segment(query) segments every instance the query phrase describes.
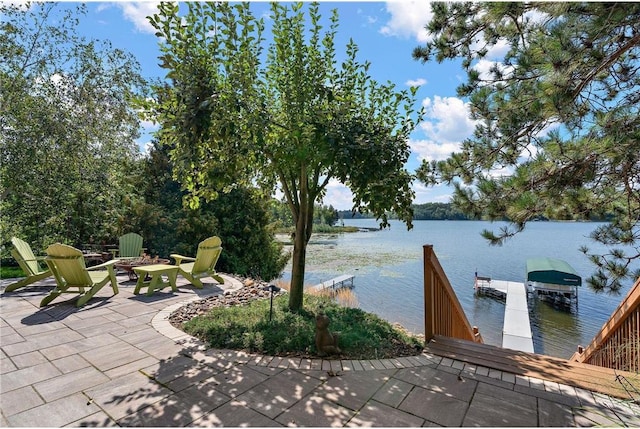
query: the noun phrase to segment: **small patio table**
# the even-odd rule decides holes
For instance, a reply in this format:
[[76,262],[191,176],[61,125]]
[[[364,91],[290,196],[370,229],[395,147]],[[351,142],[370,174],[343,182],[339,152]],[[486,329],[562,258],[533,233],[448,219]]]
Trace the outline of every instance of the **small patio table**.
[[[159,290],[167,286],[171,287],[172,291],[177,292],[176,281],[179,268],[175,265],[161,264],[153,264],[133,267],[133,269],[138,276],[138,279],[133,293],[137,295],[142,287],[147,287],[147,296],[151,296],[155,290]],[[162,275],[167,275],[168,281],[166,282],[162,280]],[[149,281],[145,281],[147,276],[149,277]]]
[[123,270],[128,274],[129,280],[137,280],[138,276],[133,270],[133,268],[142,266],[146,266],[160,264],[167,264],[171,261],[169,259],[155,258],[140,258],[127,258],[119,259],[117,263],[113,265],[117,268]]

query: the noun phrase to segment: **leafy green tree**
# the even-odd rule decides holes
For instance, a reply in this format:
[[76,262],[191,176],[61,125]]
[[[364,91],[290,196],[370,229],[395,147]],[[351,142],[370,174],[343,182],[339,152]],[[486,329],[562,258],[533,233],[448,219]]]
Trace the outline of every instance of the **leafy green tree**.
[[[288,203],[272,199],[269,206],[271,215],[279,228],[287,228],[295,226],[292,218]],[[332,205],[326,206],[327,205],[316,204],[314,207],[314,224],[321,225],[334,226],[338,219],[338,211],[334,209]]]
[[357,61],[357,47],[353,41],[348,43],[344,62],[337,66],[334,39],[338,25],[337,11],[331,16],[328,30],[323,33],[318,4],[310,4],[306,16],[302,4],[272,4],[270,18],[273,41],[264,53],[264,21],[253,17],[248,4],[204,3],[187,3],[188,12],[180,17],[178,5],[162,3],[158,14],[150,18],[160,40],[161,66],[167,69],[167,82],[155,86],[155,100],[146,107],[160,124],[159,141],[172,144],[171,157],[175,164],[175,175],[188,191],[193,205],[239,186],[258,185],[270,196],[278,183],[290,210],[295,225],[291,288],[288,307],[295,312],[302,308],[306,249],[313,230],[314,204],[321,201],[330,180],[334,178],[350,187],[354,195],[354,210],[368,209],[386,225],[388,210],[394,210],[406,223],[411,224],[412,175],[403,167],[410,154],[408,136],[415,126],[413,93],[396,91],[393,84],[379,84],[367,74],[369,63]]
[[206,204],[211,205],[211,212],[219,221],[218,233],[223,240],[223,252],[220,259],[220,266],[228,272],[237,273],[269,281],[280,276],[290,257],[289,253],[283,253],[283,245],[274,239],[273,226],[267,207],[267,203],[264,197],[254,189],[240,188],[235,188],[228,193],[221,194],[217,200]]
[[129,55],[104,43],[82,38],[76,33],[78,21],[86,11],[84,6],[68,8],[55,3],[43,3],[20,5],[1,3],[0,8],[1,23],[0,42],[0,194],[0,232],[4,241],[13,235],[22,236],[38,250],[56,240],[74,244],[104,241],[113,235],[112,222],[123,210],[121,202],[132,189],[128,179],[129,160],[134,159],[138,151],[135,139],[138,135],[139,120],[129,101],[144,85],[137,62]]
[[334,226],[338,219],[338,215],[337,210],[334,209],[332,205],[327,206],[323,205],[317,205],[314,209],[314,223],[323,225]]
[[[640,270],[632,270],[640,257],[640,60],[640,4],[608,2],[530,2],[510,3],[433,3],[434,18],[426,26],[434,38],[424,46],[414,49],[414,58],[425,61],[461,58],[469,79],[458,87],[458,95],[470,98],[472,118],[478,122],[473,137],[463,142],[461,150],[442,162],[423,163],[417,175],[426,183],[455,183],[454,204],[473,216],[485,215],[492,219],[509,218],[513,224],[497,233],[484,231],[485,237],[497,244],[523,229],[528,221],[540,216],[555,219],[587,219],[612,215],[612,221],[591,234],[593,239],[608,246],[608,254],[595,255],[583,248],[597,266],[596,272],[587,282],[596,290],[618,290],[625,280],[640,275]],[[505,57],[482,73],[480,63],[486,65],[490,51],[506,46]],[[496,169],[511,169],[507,176],[497,176]]]
[[293,221],[289,207],[286,203],[273,198],[269,204],[269,208],[271,216],[275,223],[277,228],[288,228],[294,226]]

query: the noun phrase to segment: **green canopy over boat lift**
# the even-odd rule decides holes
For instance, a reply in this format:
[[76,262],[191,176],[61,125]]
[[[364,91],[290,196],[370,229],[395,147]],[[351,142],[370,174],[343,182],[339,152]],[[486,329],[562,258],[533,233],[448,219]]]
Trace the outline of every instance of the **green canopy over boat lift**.
[[577,301],[577,288],[582,285],[582,279],[572,267],[566,262],[558,259],[548,258],[533,258],[527,260],[527,284],[529,292],[537,292],[540,297],[559,303],[570,305],[573,300]]
[[557,285],[576,286],[581,286],[582,280],[575,270],[566,262],[558,259],[548,258],[533,258],[527,260],[527,281],[553,284]]

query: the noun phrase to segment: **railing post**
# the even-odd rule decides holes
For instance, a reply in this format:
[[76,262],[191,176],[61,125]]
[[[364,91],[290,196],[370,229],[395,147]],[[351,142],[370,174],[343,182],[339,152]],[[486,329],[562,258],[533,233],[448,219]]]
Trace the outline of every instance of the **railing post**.
[[433,299],[434,277],[433,270],[431,266],[431,257],[433,250],[432,245],[424,245],[423,248],[424,266],[423,270],[424,276],[424,307],[425,315],[424,313],[425,321],[425,346],[434,336],[434,316]]

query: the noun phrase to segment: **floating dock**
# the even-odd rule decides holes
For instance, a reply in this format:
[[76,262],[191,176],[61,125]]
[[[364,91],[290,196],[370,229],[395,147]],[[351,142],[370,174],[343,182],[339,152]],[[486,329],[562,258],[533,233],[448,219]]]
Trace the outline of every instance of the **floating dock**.
[[337,290],[337,289],[345,287],[349,287],[353,288],[354,275],[342,275],[337,277],[321,283],[312,287],[309,289],[318,292],[327,289]]
[[527,292],[524,283],[499,280],[494,280],[484,277],[476,277],[476,281],[474,287],[477,292],[497,296],[506,296],[506,302],[502,335],[502,347],[510,349],[533,353],[534,351],[533,346],[532,333],[530,325],[527,301]]

